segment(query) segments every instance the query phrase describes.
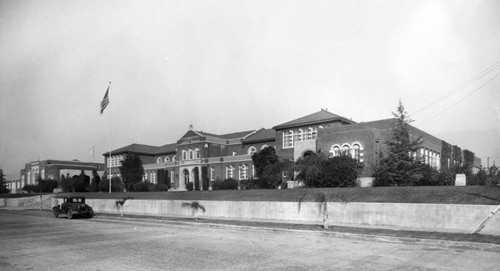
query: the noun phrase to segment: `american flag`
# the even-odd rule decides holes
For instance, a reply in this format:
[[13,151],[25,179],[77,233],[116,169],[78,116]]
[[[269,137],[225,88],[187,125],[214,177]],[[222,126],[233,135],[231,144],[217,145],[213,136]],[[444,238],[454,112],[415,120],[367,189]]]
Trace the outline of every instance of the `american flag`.
[[101,108],[100,113],[102,114],[107,106],[108,106],[109,102],[109,91],[110,85],[109,85],[102,101],[101,102]]

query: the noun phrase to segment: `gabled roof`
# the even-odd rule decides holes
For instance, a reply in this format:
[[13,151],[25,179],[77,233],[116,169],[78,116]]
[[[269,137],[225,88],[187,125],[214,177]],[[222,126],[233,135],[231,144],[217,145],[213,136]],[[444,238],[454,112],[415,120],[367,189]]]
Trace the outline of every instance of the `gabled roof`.
[[329,122],[338,121],[345,122],[349,124],[354,124],[357,123],[344,117],[337,115],[322,109],[322,110],[312,114],[290,121],[273,127],[274,130],[277,130],[289,128],[302,126],[325,123]]
[[217,136],[224,139],[238,139],[245,138],[251,134],[255,132],[255,130],[248,130],[250,131],[245,131],[232,133],[220,135]]
[[228,139],[239,139],[244,138],[249,135],[255,132],[255,130],[245,131],[219,135],[202,131],[189,130],[185,135],[181,138],[199,136],[212,137],[224,139],[230,140]]
[[265,142],[271,141],[275,141],[276,135],[276,131],[273,129],[266,129],[262,128],[254,133],[243,140],[243,143]]
[[[111,152],[112,156],[113,155],[125,153],[135,153],[140,154],[155,155],[160,147],[135,143],[112,151]],[[107,152],[102,155],[106,156],[109,156],[109,152]]]

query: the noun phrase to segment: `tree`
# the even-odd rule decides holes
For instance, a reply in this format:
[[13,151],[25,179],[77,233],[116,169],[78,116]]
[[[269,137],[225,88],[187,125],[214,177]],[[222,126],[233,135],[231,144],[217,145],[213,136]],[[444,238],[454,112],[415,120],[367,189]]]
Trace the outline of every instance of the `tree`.
[[206,210],[204,206],[200,204],[196,201],[192,201],[194,202],[183,202],[181,206],[181,207],[186,208],[191,208],[193,216],[194,216],[195,220],[198,220],[198,218],[197,214],[199,210],[206,212]]
[[118,210],[119,209],[121,216],[124,216],[124,212],[123,207],[125,203],[128,199],[133,199],[133,197],[128,196],[124,197],[124,198],[120,200],[116,200],[115,202],[115,206]]
[[92,174],[93,175],[89,190],[91,192],[97,192],[99,191],[98,187],[101,180],[100,176],[98,175],[96,170],[94,170],[93,169]]
[[8,188],[6,178],[5,180],[5,175],[3,171],[4,170],[0,168],[0,194],[5,194],[10,193],[10,189]]
[[322,172],[322,163],[326,160],[326,156],[319,154],[312,154],[304,157],[300,157],[295,164],[295,169],[298,173],[296,177],[297,179],[302,181],[306,187],[318,187],[318,181]]
[[316,191],[304,190],[301,195],[298,202],[298,208],[300,213],[302,202],[306,201],[306,199],[311,199],[317,203],[318,208],[319,212],[323,214],[323,228],[327,230],[329,226],[328,221],[329,216],[328,213],[328,202],[336,198],[343,204],[347,204],[347,199],[345,195],[341,194],[326,193],[322,191]]
[[282,169],[284,164],[280,161],[279,157],[273,147],[267,147],[260,151],[253,154],[252,159],[255,169],[256,175],[259,180],[259,186],[263,186],[260,188],[278,188],[282,181],[281,174]]
[[356,185],[356,181],[364,165],[357,160],[345,155],[329,158],[322,154],[312,154],[297,160],[295,168],[298,172],[297,179],[302,180],[306,187],[347,187]]
[[408,118],[407,112],[404,109],[404,107],[400,101],[396,112],[392,112],[395,118],[395,124],[393,128],[392,137],[390,140],[386,141],[388,148],[387,156],[382,158],[378,167],[375,168],[374,173],[375,180],[374,185],[379,186],[392,186],[413,185],[417,184],[422,177],[420,171],[423,164],[416,156],[416,154],[420,147],[422,142],[420,137],[416,139],[412,140],[409,134],[409,123],[413,121]]
[[133,190],[133,184],[141,182],[144,175],[144,171],[142,163],[139,156],[135,154],[128,154],[122,162],[122,164],[120,167],[120,171],[125,188],[128,192]]
[[[112,176],[111,181],[111,191],[114,192],[123,192],[124,189],[123,184],[120,177],[114,176]],[[108,192],[109,190],[109,186],[110,182],[109,181],[108,176],[105,171],[102,177],[101,181],[99,183],[98,187],[98,191],[103,192]]]
[[75,192],[77,184],[77,183],[78,175],[73,176],[73,178],[65,177],[62,174],[62,177],[60,185],[63,192]]

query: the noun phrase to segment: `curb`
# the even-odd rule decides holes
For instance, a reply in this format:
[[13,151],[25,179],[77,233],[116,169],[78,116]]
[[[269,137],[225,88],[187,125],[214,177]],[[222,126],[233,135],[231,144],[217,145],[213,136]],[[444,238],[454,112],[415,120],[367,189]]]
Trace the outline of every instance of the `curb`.
[[201,222],[180,221],[173,219],[158,219],[152,218],[111,216],[100,214],[94,217],[96,220],[112,222],[136,223],[157,224],[164,224],[221,229],[229,229],[246,231],[259,232],[295,233],[322,236],[363,241],[370,241],[391,243],[406,244],[424,245],[450,249],[475,250],[483,251],[500,252],[500,244],[458,241],[454,241],[437,239],[428,239],[408,237],[402,237],[382,235],[368,234],[349,233],[330,231],[312,230],[277,228],[262,226],[257,226],[222,224],[199,221]]
[[[220,229],[228,229],[244,231],[261,232],[292,233],[305,234],[363,241],[368,241],[392,243],[422,245],[450,249],[487,251],[496,252],[500,252],[500,244],[459,241],[436,239],[429,239],[421,238],[392,236],[381,234],[351,233],[347,232],[340,232],[319,230],[293,229],[278,227],[235,225],[227,223],[213,223],[201,220],[196,222],[181,220],[187,218],[171,217],[159,217],[151,216],[143,217],[136,215],[121,216],[104,213],[98,213],[91,219],[100,221],[116,223],[118,222],[135,224],[164,224],[186,226],[207,228]],[[20,213],[30,213],[37,214],[50,213],[52,210],[20,209],[0,208],[4,210]]]

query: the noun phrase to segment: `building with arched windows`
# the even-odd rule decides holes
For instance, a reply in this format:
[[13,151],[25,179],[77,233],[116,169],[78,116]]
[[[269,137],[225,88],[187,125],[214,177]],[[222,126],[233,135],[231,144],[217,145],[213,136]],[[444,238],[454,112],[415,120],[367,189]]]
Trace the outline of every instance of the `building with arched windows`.
[[[191,127],[177,142],[160,146],[133,144],[104,154],[107,170],[111,169],[112,174],[119,175],[119,163],[129,154],[133,153],[139,155],[145,169],[144,180],[152,183],[163,182],[172,190],[186,190],[189,182],[197,190],[210,190],[213,181],[230,178],[241,180],[256,178],[251,155],[269,146],[274,147],[278,156],[284,160],[296,161],[300,157],[312,153],[321,153],[331,156],[348,155],[365,164],[360,177],[360,184],[371,183],[374,169],[383,154],[387,152],[386,142],[391,138],[396,119],[390,119],[359,123],[324,110],[315,113],[275,126],[271,129],[251,130],[220,135],[201,131],[196,131]],[[480,168],[480,160],[471,152],[450,144],[410,125],[409,133],[411,139],[422,138],[421,149],[412,155],[422,157],[424,161],[436,169],[445,168],[464,164],[466,157],[472,157],[473,162],[465,164]]]

